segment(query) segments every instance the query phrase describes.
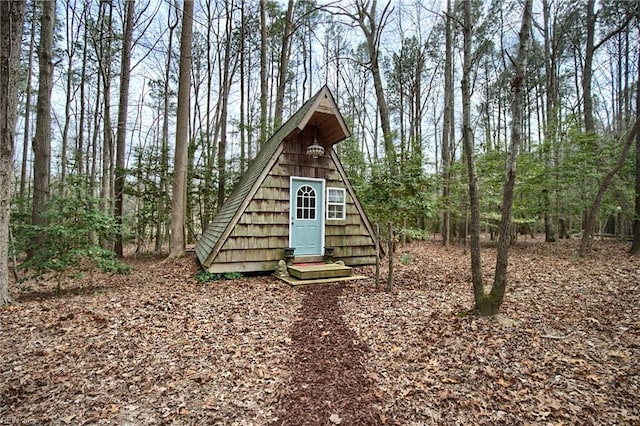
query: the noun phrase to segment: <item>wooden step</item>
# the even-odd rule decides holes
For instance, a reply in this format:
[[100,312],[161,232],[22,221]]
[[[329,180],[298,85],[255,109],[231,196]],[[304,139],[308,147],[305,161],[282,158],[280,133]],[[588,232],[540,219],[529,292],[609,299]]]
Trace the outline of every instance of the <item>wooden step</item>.
[[348,277],[352,275],[352,269],[351,267],[339,264],[331,264],[320,263],[316,264],[296,264],[288,266],[288,271],[290,275],[301,280],[322,279],[331,278]]
[[295,256],[293,263],[297,264],[300,263],[315,263],[319,264],[324,263],[324,257],[321,255],[309,255],[305,256]]

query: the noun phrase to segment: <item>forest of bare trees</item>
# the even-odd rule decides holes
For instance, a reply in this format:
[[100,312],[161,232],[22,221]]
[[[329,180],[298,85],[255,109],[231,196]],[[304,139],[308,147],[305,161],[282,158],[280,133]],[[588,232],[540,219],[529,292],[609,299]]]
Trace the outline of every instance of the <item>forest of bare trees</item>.
[[640,253],[640,138],[638,120],[640,65],[640,2],[623,0],[447,1],[428,0],[402,1],[351,0],[347,2],[240,0],[208,1],[90,0],[0,1],[2,32],[0,51],[0,227],[0,297],[6,302],[10,258],[21,258],[30,271],[57,271],[83,257],[99,260],[100,265],[118,269],[117,257],[127,252],[168,252],[178,257],[202,233],[238,178],[272,132],[324,83],[331,89],[353,135],[338,146],[338,154],[372,221],[393,222],[396,230],[413,239],[442,234],[443,245],[472,242],[482,231],[508,245],[522,235],[544,233],[550,247],[561,238],[581,237],[580,254],[585,256],[595,234],[629,240],[632,253]]

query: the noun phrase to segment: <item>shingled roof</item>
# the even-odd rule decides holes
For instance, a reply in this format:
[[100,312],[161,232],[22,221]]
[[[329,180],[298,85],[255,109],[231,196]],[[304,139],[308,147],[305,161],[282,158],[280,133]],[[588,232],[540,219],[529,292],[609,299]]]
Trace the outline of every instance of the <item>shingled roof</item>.
[[335,108],[335,102],[328,88],[324,86],[311,98],[286,122],[280,127],[262,147],[241,177],[225,202],[196,244],[196,253],[200,262],[205,268],[211,265],[217,254],[253,196],[260,186],[265,177],[282,151],[283,142],[286,138],[294,137],[304,129],[307,124],[313,119],[316,124],[320,121],[327,120],[329,116],[332,121],[332,131],[325,135],[325,142],[329,147],[351,135],[341,116]]

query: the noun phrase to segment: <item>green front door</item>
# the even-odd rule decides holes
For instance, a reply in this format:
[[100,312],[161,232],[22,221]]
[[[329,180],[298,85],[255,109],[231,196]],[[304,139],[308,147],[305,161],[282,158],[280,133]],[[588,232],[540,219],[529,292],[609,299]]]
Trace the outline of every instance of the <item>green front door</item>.
[[324,185],[324,181],[320,180],[300,178],[291,178],[291,205],[290,209],[291,215],[290,241],[291,247],[295,248],[295,256],[308,255],[322,255],[323,240],[324,234],[324,199],[323,195]]

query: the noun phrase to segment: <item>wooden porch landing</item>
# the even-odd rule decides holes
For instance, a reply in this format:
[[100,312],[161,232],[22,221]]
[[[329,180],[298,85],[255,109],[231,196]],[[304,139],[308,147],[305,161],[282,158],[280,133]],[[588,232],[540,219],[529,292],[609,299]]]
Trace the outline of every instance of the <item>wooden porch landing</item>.
[[292,276],[287,276],[285,277],[276,275],[276,277],[284,281],[290,285],[294,287],[300,287],[318,284],[334,283],[338,282],[342,282],[356,280],[365,279],[368,277],[359,275],[354,275],[346,277],[329,278],[313,279],[299,279]]
[[303,264],[294,264],[287,267],[289,276],[277,276],[282,280],[293,286],[302,286],[306,285],[346,281],[367,278],[363,276],[353,276],[351,267],[335,263],[305,263]]
[[299,279],[320,279],[331,278],[348,277],[352,275],[352,268],[343,264],[329,263],[308,263],[304,264],[293,264],[288,266],[289,275]]

